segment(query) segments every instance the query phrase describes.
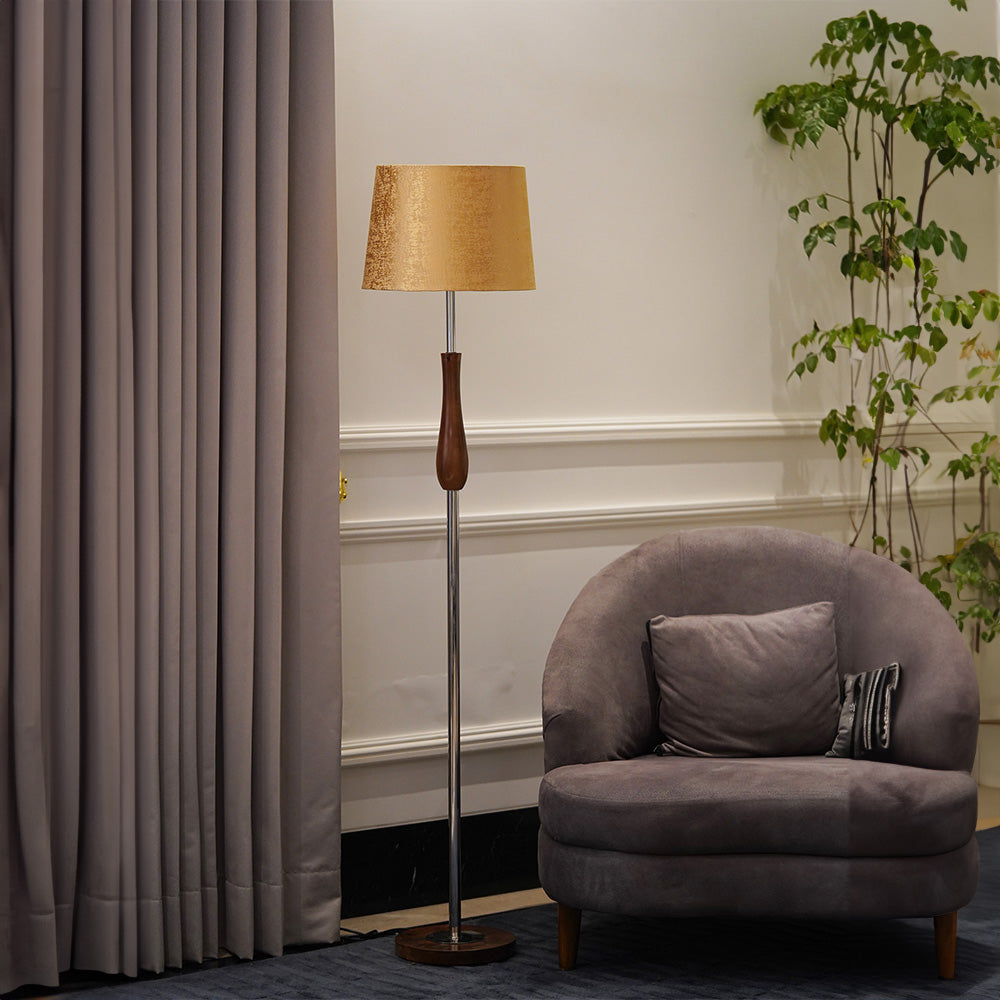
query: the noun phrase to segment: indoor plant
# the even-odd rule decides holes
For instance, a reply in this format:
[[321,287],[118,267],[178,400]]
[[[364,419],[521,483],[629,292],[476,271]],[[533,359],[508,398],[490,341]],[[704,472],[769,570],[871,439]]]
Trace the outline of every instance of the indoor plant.
[[[987,288],[957,295],[941,287],[939,261],[946,254],[963,263],[968,249],[960,234],[932,215],[932,190],[942,176],[993,170],[1000,162],[1000,119],[984,113],[972,95],[976,88],[988,90],[1000,84],[1000,60],[937,49],[929,27],[909,21],[894,22],[869,10],[828,23],[825,41],[811,60],[824,72],[824,80],[776,87],[754,106],[771,137],[796,151],[828,136],[843,167],[843,189],[810,194],[788,208],[792,219],[809,225],[803,244],[808,257],[824,242],[839,248],[839,273],[846,286],[844,321],[826,329],[816,324],[794,343],[792,377],[809,378],[829,366],[850,368],[848,398],[822,418],[819,437],[834,446],[840,459],[859,458],[865,470],[865,504],[855,522],[855,543],[865,534],[874,550],[910,568],[951,610],[960,628],[970,627],[974,646],[1000,633],[1000,534],[989,528],[989,490],[1000,483],[997,434],[981,426],[970,444],[947,433],[941,422],[949,405],[968,400],[992,401],[1000,386],[1000,368],[994,336],[984,331],[1000,315],[1000,296]],[[974,523],[952,525],[953,546],[947,552],[926,552],[914,505],[914,482],[933,465],[930,450],[912,442],[914,421],[936,430],[950,458],[939,472],[956,482],[974,479],[978,486],[978,516]],[[957,354],[966,368],[957,384],[940,385],[939,361]],[[917,160],[913,189],[903,191],[904,164]],[[948,0],[951,6],[965,11],[967,0]]]

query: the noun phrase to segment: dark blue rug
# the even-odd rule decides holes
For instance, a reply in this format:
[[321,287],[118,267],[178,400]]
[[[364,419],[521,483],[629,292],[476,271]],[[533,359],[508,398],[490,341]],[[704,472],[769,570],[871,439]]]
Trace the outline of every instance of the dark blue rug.
[[481,922],[515,932],[518,952],[507,962],[480,967],[443,968],[410,964],[395,957],[393,938],[385,937],[218,968],[79,991],[68,995],[86,1000],[265,998],[272,1000],[375,998],[578,998],[590,1000],[680,998],[808,998],[812,1000],[916,1000],[953,997],[1000,999],[1000,828],[979,834],[981,853],[980,887],[974,902],[960,912],[956,980],[938,981],[931,919],[864,922],[688,920],[644,920],[584,913],[578,967],[568,974],[557,969],[555,905],[501,914]]

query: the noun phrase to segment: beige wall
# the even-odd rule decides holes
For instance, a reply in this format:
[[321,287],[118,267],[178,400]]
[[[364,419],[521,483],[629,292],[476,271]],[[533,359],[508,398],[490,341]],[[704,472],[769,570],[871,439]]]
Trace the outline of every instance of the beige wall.
[[[784,216],[788,203],[831,184],[837,173],[806,152],[794,165],[751,116],[754,100],[776,84],[804,78],[828,20],[863,6],[850,0],[336,0],[342,458],[351,496],[343,506],[345,830],[444,816],[445,648],[444,498],[433,475],[433,453],[440,400],[439,354],[444,348],[444,303],[441,295],[360,291],[374,165],[393,162],[516,163],[527,167],[538,288],[535,292],[457,295],[457,329],[471,457],[471,479],[462,494],[462,613],[466,812],[533,805],[540,771],[540,678],[549,643],[570,600],[593,571],[639,541],[675,527],[727,522],[783,524],[841,538],[858,481],[815,441],[816,420],[837,398],[785,380],[790,344],[816,320],[832,321],[843,307],[843,287],[802,256],[801,231]],[[965,288],[997,285],[997,188],[993,177],[935,187],[941,212],[971,245]],[[959,15],[942,0],[891,0],[880,11],[927,21],[945,46],[996,53],[997,6],[992,0],[970,0],[971,13]],[[945,500],[938,482],[926,491],[929,512]]]

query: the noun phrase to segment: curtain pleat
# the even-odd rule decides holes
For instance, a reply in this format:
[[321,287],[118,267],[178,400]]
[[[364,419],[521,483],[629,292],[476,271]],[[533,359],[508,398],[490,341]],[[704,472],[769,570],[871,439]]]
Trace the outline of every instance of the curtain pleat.
[[[13,415],[12,410],[13,359],[12,328],[13,321],[11,292],[13,257],[12,237],[13,183],[12,142],[0,147],[0,303],[5,304],[0,310],[0,609],[8,609],[12,608],[10,505]],[[16,818],[10,806],[14,799],[11,766],[0,766],[0,802],[4,807],[0,822],[0,948],[3,954],[13,955],[18,943],[13,932],[25,899],[24,885],[13,859],[18,837]],[[0,4],[0,135],[14,136],[13,80],[13,12],[11,6]],[[11,710],[11,624],[9,612],[0,611],[0,720],[9,719]],[[11,982],[26,971],[28,963],[11,962]],[[3,732],[7,738],[0,750],[9,752],[13,741],[8,731]]]
[[196,225],[197,377],[197,417],[198,421],[196,510],[195,515],[197,594],[197,735],[199,831],[205,957],[215,955],[220,947],[219,828],[221,820],[218,809],[217,740],[219,652],[220,492],[220,397],[222,353],[222,148],[225,10],[222,0],[206,0],[197,7],[196,153],[197,157]]
[[109,968],[132,975],[138,972],[136,865],[136,524],[131,263],[132,259],[131,201],[132,195],[129,100],[131,9],[108,0],[95,0],[86,7],[83,22],[85,139],[83,146],[83,342],[81,635],[81,831],[73,962],[81,968]]
[[[255,326],[256,298],[255,182],[256,178],[256,5],[240,4],[228,7],[225,22],[222,207],[222,315],[220,493],[219,689],[221,770],[224,777],[221,796],[223,924],[227,946],[239,957],[251,957],[253,938],[253,887],[252,840],[242,832],[252,828],[251,810],[254,630],[254,552],[256,376]],[[243,100],[229,99],[239,93]]]
[[217,440],[217,424],[214,438],[203,428],[199,374],[199,354],[204,334],[200,298],[201,248],[198,229],[208,199],[198,200],[201,188],[199,123],[200,119],[199,94],[208,89],[202,74],[201,39],[209,34],[213,7],[185,0],[182,9],[182,114],[181,194],[182,406],[187,418],[182,424],[181,523],[180,684],[181,688],[179,740],[185,749],[179,756],[179,796],[175,806],[179,821],[180,909],[180,939],[173,926],[171,962],[179,949],[183,961],[199,962],[218,951],[214,833],[214,815],[205,808],[206,801],[214,800],[214,776],[210,783],[202,764],[212,737],[201,724],[204,718],[215,720],[214,687],[210,692],[202,649],[215,613],[207,613],[200,546],[203,535],[200,511],[201,456],[208,440]]
[[46,297],[44,334],[46,418],[43,443],[47,458],[43,498],[43,525],[58,525],[58,531],[45,531],[43,635],[50,648],[43,659],[43,670],[49,671],[43,691],[43,710],[49,717],[44,731],[50,733],[47,806],[50,820],[57,949],[61,964],[70,962],[78,835],[75,826],[58,821],[61,816],[79,814],[79,767],[80,555],[82,323],[80,312],[82,250],[82,62],[80,10],[69,9],[64,18],[45,18],[45,51],[59,51],[61,60],[45,60],[45,92],[59,91],[67,95],[59,115],[44,115],[45,202],[58,206],[43,219],[45,286],[65,289],[65,296]]
[[287,320],[288,204],[289,3],[273,2],[259,7],[257,80],[258,108],[255,158],[259,166],[256,181],[256,246],[257,330],[256,413],[268,432],[259,442],[255,475],[255,576],[259,582],[255,596],[254,618],[257,632],[254,651],[253,828],[258,833],[253,850],[254,898],[259,902],[254,921],[267,951],[280,942],[283,930],[283,899],[281,733],[282,593],[283,558],[282,547],[283,483],[267,473],[270,468],[284,467]]
[[[7,713],[12,739],[5,741],[23,749],[8,762],[9,812],[15,853],[22,829],[33,829],[44,844],[51,834],[46,795],[37,794],[37,782],[48,774],[51,760],[41,736],[47,714],[45,674],[50,674],[42,657],[42,539],[43,353],[44,293],[35,276],[43,274],[45,241],[41,227],[36,226],[45,194],[43,110],[45,25],[43,9],[37,8],[13,20],[13,73],[20,86],[13,89],[13,137],[20,155],[13,163],[12,205],[4,214],[11,218],[12,325],[10,346],[12,415],[9,477],[10,518],[9,619],[10,643],[2,652],[10,654]],[[36,976],[46,968],[40,956],[56,950],[55,896],[52,867],[48,853],[33,849],[11,859],[8,941],[22,975]],[[17,663],[27,664],[29,669],[11,670]]]
[[0,1],[0,132],[14,137],[0,152],[0,533],[0,793],[0,992],[28,982],[53,985],[68,966],[131,975],[219,955],[279,954],[288,944],[336,940],[340,917],[339,832],[340,664],[336,295],[332,5],[326,1],[131,3],[121,0]]
[[183,341],[182,232],[184,177],[182,166],[183,134],[183,66],[182,5],[173,3],[157,7],[156,114],[156,233],[158,355],[156,361],[158,403],[159,581],[159,631],[158,652],[162,675],[158,719],[162,760],[157,804],[161,825],[159,852],[163,904],[160,916],[165,951],[160,961],[175,967],[183,962],[180,879],[180,764],[182,755],[181,702],[182,695],[181,628],[183,522],[182,517],[182,440],[185,410],[183,396]]
[[[136,808],[140,820],[137,825],[138,966],[142,968],[162,967],[164,960],[164,917],[169,896],[161,861],[161,843],[167,848],[167,834],[161,809],[161,786],[166,787],[173,762],[167,748],[172,741],[173,727],[160,725],[161,700],[174,684],[175,665],[161,655],[160,642],[167,623],[161,620],[161,598],[169,595],[166,579],[159,583],[175,539],[159,532],[167,507],[160,476],[160,392],[162,343],[168,341],[170,331],[160,323],[160,297],[166,306],[171,289],[160,286],[158,242],[160,238],[158,200],[170,198],[169,183],[159,184],[158,99],[161,76],[157,60],[146,55],[158,52],[158,27],[155,4],[139,4],[134,7],[132,35],[131,145],[134,186],[131,208],[134,249],[132,284],[134,347],[135,518],[136,690]],[[171,434],[170,424],[163,420],[164,435]]]
[[301,940],[313,940],[323,926],[340,921],[340,621],[323,610],[340,607],[340,575],[328,569],[340,565],[339,523],[321,512],[339,508],[338,349],[329,318],[337,313],[336,266],[336,217],[334,144],[323,137],[334,134],[334,54],[332,33],[325,31],[325,3],[293,3],[290,32],[289,169],[289,230],[297,236],[289,242],[289,328],[298,332],[288,340],[288,399],[298,402],[286,410],[283,542],[284,547],[282,657],[299,668],[282,674],[283,840],[286,932]]

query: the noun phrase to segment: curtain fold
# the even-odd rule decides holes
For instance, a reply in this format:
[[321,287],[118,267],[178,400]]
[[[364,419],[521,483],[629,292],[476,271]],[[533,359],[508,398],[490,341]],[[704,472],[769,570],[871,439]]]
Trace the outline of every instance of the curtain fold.
[[279,953],[288,944],[336,940],[339,933],[340,598],[332,4],[328,1],[129,3],[124,0],[0,0],[0,134],[14,138],[0,148],[0,743],[0,992],[28,982],[54,986],[67,967],[133,974],[230,953]]

